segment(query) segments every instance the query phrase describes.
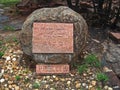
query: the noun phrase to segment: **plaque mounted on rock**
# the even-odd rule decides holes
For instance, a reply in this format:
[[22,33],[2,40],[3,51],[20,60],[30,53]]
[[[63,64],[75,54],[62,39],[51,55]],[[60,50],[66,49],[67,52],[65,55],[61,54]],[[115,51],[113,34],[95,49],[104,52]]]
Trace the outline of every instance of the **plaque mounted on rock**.
[[36,65],[36,73],[39,74],[64,74],[69,73],[69,65],[67,64],[39,64],[41,65]]
[[35,53],[73,53],[73,24],[69,23],[71,24],[67,23],[33,23],[33,32],[32,47],[32,52]]

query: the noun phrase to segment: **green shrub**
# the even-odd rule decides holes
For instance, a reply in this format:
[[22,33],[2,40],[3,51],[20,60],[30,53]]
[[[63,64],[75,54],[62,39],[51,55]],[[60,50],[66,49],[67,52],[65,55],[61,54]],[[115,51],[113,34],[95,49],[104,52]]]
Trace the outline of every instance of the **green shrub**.
[[13,41],[16,42],[18,42],[18,39],[15,37],[13,37]]
[[97,87],[96,90],[102,90],[102,88],[101,87]]
[[101,64],[99,60],[97,60],[94,64],[95,67],[101,67]]
[[81,74],[86,71],[87,71],[87,65],[86,64],[76,67],[78,68],[78,72]]
[[0,59],[4,54],[4,52],[0,52]]
[[85,62],[89,64],[94,64],[92,63],[96,62],[97,58],[96,55],[92,54],[90,54],[86,56],[85,61]]
[[97,80],[103,82],[109,81],[108,80],[108,76],[106,74],[102,73],[98,73],[97,76]]
[[22,0],[0,0],[0,3],[5,5],[6,6],[10,6],[14,5]]
[[12,31],[16,30],[15,29],[14,27],[6,25],[6,26],[3,27],[3,30]]
[[100,67],[101,65],[101,64],[97,57],[95,56],[97,55],[91,54],[90,54],[86,56],[85,61],[86,64],[89,64],[93,66]]
[[2,40],[1,42],[0,40],[0,47],[3,43]]
[[40,86],[40,84],[36,82],[33,84],[33,88],[35,89],[38,89]]
[[4,51],[7,50],[7,46],[2,46],[2,50]]
[[18,75],[15,77],[17,81],[20,80],[20,76]]

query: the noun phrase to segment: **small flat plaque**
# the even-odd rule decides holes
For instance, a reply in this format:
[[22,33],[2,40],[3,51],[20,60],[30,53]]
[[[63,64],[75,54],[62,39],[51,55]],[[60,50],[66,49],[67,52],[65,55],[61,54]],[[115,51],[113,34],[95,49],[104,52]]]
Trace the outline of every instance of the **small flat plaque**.
[[40,65],[36,65],[36,73],[39,74],[65,74],[69,73],[69,65],[67,64],[57,64],[55,65],[51,64],[53,65],[41,64]]
[[39,23],[35,22],[34,24],[33,22],[33,31],[32,46],[32,52],[35,53],[73,53],[73,24],[69,23]]

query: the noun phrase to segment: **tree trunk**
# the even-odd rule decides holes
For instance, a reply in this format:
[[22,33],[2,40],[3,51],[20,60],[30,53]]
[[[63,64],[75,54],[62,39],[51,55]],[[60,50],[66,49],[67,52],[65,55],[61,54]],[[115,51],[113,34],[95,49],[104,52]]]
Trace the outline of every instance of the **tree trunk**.
[[71,0],[67,0],[67,3],[70,8],[72,8],[72,1]]

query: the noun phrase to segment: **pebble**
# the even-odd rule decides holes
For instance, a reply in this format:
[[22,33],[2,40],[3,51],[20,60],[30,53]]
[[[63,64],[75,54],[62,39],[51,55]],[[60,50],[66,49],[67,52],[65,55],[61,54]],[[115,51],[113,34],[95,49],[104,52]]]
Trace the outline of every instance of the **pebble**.
[[7,84],[5,84],[4,87],[7,87]]
[[49,86],[50,85],[45,85],[45,88],[48,88]]
[[15,90],[13,87],[11,90]]
[[29,84],[29,88],[32,88],[32,84]]
[[6,56],[6,59],[7,61],[11,59],[9,55],[7,58]]
[[44,80],[40,82],[43,84],[46,84],[48,82]]
[[76,84],[80,82],[78,81],[73,82]]
[[80,89],[81,83],[77,83],[75,86],[78,90],[79,87]]
[[66,80],[63,78],[59,79],[63,82]]
[[69,90],[69,88],[66,88],[66,90]]
[[72,81],[67,81],[67,85],[70,86],[71,82]]
[[58,81],[60,79],[56,77],[55,80]]
[[9,89],[12,89],[12,85],[9,85]]
[[90,81],[91,80],[87,80],[88,84]]
[[1,79],[0,80],[1,84],[2,83],[6,80],[3,78]]
[[108,86],[104,86],[104,89],[107,90],[108,88]]
[[46,76],[47,79],[50,79],[50,76]]
[[88,75],[85,73],[83,73],[83,76],[86,77]]
[[70,76],[73,77],[74,75],[75,74],[71,74],[70,72]]
[[12,81],[8,81],[8,84],[12,84],[14,82]]
[[3,74],[5,70],[3,68],[1,71],[2,75]]
[[53,78],[56,78],[55,74],[54,76],[53,74]]
[[3,73],[0,73],[0,79],[3,75]]
[[55,88],[50,88],[50,90],[55,90]]
[[94,80],[94,78],[92,77],[90,77],[90,80]]
[[15,61],[18,59],[14,58],[11,60]]
[[17,50],[17,54],[23,54],[23,51],[19,50]]
[[88,87],[90,86],[86,86],[86,89],[90,88]]
[[89,71],[89,75],[92,75],[94,73],[90,72]]
[[5,88],[5,90],[9,90],[9,88]]
[[91,85],[90,85],[88,86],[90,90],[93,86]]
[[91,83],[94,87],[96,85],[96,81],[92,81]]
[[10,70],[10,73],[13,73],[13,70]]
[[19,90],[20,89],[19,86],[15,86],[15,90]]
[[53,79],[48,80],[51,82],[53,82]]
[[82,83],[82,87],[83,85],[85,88],[86,84],[87,83]]
[[108,86],[108,90],[113,90],[113,88],[109,87]]

